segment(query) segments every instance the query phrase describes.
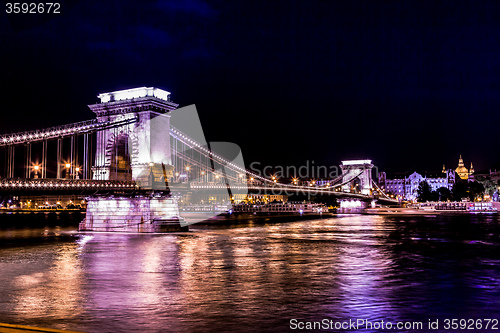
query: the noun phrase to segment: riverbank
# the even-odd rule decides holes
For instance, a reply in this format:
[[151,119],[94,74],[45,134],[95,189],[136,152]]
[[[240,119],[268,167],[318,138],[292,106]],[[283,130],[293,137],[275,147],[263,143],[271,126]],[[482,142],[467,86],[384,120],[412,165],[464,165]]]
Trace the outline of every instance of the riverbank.
[[85,213],[78,210],[57,210],[45,211],[41,210],[35,211],[21,210],[9,211],[2,209],[0,212],[0,229],[15,229],[32,228],[55,227],[75,227],[77,230],[79,224],[85,216]]
[[51,212],[81,212],[85,213],[85,209],[79,209],[81,208],[75,209],[24,209],[16,208],[12,209],[8,208],[4,208],[0,209],[0,214],[5,213],[37,213],[42,212],[40,213]]

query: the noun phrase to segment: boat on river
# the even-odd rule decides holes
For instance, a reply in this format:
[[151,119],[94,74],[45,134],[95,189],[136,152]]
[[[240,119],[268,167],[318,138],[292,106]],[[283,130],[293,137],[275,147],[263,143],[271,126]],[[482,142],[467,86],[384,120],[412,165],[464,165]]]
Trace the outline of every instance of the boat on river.
[[420,203],[414,206],[416,209],[429,212],[433,212],[441,214],[452,213],[477,214],[494,214],[499,212],[500,206],[500,202],[470,202],[464,201],[462,202],[432,202]]
[[365,210],[365,214],[374,215],[431,215],[435,214],[435,210],[424,210],[412,208],[398,207],[378,207],[376,208],[368,208]]
[[322,203],[300,202],[275,202],[277,203],[257,204],[243,203],[235,204],[232,209],[232,212],[237,213],[292,213],[305,214],[312,213],[317,214],[328,213],[328,207]]

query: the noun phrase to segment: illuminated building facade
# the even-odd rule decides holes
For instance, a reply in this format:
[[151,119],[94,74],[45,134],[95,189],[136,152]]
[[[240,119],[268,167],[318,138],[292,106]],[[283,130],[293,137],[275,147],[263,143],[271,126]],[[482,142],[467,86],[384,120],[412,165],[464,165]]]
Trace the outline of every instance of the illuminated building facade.
[[380,173],[379,180],[379,186],[386,194],[406,200],[411,201],[416,200],[418,196],[418,189],[421,182],[426,181],[429,185],[432,191],[435,191],[442,187],[451,190],[455,182],[455,170],[449,169],[442,173],[435,175],[427,175],[423,176],[419,173],[415,172],[408,176],[398,177],[391,179],[386,179],[385,173]]

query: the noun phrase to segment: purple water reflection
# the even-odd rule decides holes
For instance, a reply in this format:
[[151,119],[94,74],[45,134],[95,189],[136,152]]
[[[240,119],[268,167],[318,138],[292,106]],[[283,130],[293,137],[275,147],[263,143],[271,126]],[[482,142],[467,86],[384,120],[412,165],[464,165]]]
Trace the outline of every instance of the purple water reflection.
[[[288,331],[291,318],[307,321],[365,319],[373,321],[421,321],[427,324],[428,319],[463,318],[498,318],[500,314],[500,261],[498,219],[494,217],[388,218],[373,216],[348,216],[340,218],[274,224],[257,220],[243,225],[192,226],[189,233],[160,235],[96,234],[71,235],[59,230],[65,237],[59,238],[51,230],[25,231],[0,231],[0,239],[10,245],[0,248],[0,321],[91,332],[172,331]],[[42,233],[45,241],[32,241]],[[366,329],[361,332],[379,331]]]

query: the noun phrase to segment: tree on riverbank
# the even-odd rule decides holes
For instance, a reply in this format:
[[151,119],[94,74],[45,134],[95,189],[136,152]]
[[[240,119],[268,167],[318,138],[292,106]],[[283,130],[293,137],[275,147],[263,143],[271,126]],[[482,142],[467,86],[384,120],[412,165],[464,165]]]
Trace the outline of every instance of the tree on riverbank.
[[436,192],[437,192],[438,200],[441,201],[446,201],[451,199],[452,197],[451,192],[448,188],[444,187],[440,187]]
[[419,187],[417,190],[417,198],[419,202],[432,201],[446,201],[452,198],[451,193],[449,189],[445,187],[441,187],[434,192],[426,180],[419,183]]
[[423,181],[419,183],[419,186],[417,190],[417,197],[419,202],[431,201],[434,199],[435,195],[427,181]]
[[484,186],[480,183],[473,181],[474,182],[462,181],[457,181],[454,185],[452,191],[452,199],[456,201],[460,201],[464,198],[468,198],[471,202],[477,199],[482,199],[484,192]]

